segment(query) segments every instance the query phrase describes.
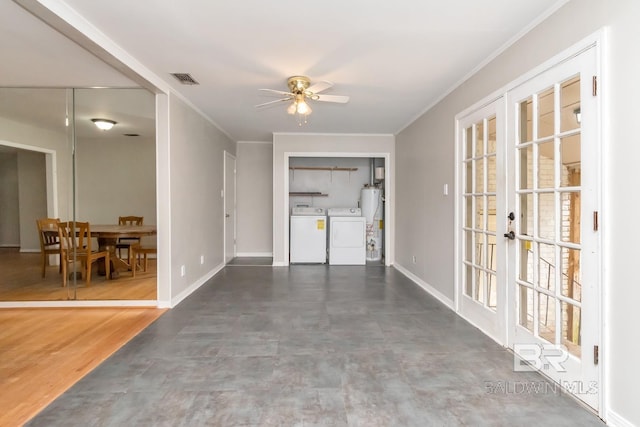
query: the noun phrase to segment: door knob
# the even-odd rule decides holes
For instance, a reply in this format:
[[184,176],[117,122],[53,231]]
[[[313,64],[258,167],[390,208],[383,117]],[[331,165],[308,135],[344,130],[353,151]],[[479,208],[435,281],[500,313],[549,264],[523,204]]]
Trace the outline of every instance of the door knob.
[[230,214],[225,214],[225,217],[228,218],[230,217]]
[[514,240],[515,238],[515,232],[513,231],[509,231],[509,232],[504,234],[504,237],[509,239],[510,240]]

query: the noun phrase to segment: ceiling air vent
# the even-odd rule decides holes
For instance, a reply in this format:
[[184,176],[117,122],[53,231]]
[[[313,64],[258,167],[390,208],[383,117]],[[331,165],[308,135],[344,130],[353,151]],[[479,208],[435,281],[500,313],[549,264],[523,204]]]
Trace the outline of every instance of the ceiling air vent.
[[200,84],[189,74],[187,73],[171,73],[171,75],[175,77],[181,84],[188,85],[196,85]]

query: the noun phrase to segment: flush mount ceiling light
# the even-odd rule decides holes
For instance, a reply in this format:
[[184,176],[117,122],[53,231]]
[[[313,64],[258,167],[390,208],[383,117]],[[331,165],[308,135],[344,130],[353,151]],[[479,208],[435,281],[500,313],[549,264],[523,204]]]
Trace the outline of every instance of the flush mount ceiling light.
[[293,76],[288,78],[287,83],[290,92],[270,89],[260,89],[258,90],[285,97],[280,99],[256,105],[257,108],[284,102],[293,101],[286,110],[290,115],[296,115],[300,126],[307,121],[307,116],[311,114],[312,110],[307,101],[309,100],[318,101],[340,103],[346,103],[350,100],[348,96],[330,95],[321,95],[318,93],[332,87],[333,83],[327,81],[323,81],[312,85],[309,78],[305,76]]
[[90,120],[100,129],[104,131],[109,130],[114,127],[114,125],[118,123],[112,120],[98,118],[94,118]]

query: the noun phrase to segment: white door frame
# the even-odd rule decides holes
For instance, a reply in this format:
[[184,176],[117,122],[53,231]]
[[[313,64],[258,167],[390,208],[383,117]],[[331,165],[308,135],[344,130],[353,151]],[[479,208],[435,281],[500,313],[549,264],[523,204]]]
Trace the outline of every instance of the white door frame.
[[282,220],[284,224],[285,237],[283,243],[284,247],[285,261],[282,266],[289,266],[289,216],[290,206],[288,194],[289,194],[289,161],[291,157],[325,157],[329,158],[333,157],[338,158],[384,158],[385,164],[385,185],[384,232],[385,266],[392,266],[394,258],[391,241],[393,234],[394,223],[392,219],[392,211],[395,201],[394,184],[392,181],[392,166],[390,162],[391,154],[388,152],[368,152],[364,153],[334,152],[284,152],[284,160],[283,164],[285,180],[284,181],[284,214]]
[[[223,241],[223,246],[224,262],[225,264],[236,256],[236,237],[237,233],[236,214],[236,206],[237,196],[236,192],[237,188],[236,181],[236,157],[227,151],[224,151],[223,178],[223,232],[224,236]],[[233,201],[230,204],[227,196],[227,174],[229,166],[228,162],[232,159],[233,161]],[[227,236],[227,221],[226,216],[229,208],[229,204],[231,205],[232,209],[230,214],[233,220],[233,236]],[[229,237],[233,239],[233,252],[230,257],[227,251]]]

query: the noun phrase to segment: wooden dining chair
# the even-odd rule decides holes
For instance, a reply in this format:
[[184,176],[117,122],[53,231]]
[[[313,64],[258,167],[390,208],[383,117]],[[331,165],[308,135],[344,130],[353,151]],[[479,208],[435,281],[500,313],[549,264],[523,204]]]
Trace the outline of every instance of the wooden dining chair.
[[92,240],[89,222],[70,222],[58,222],[59,237],[61,245],[62,265],[63,283],[63,287],[67,285],[68,275],[68,265],[77,261],[81,261],[83,277],[88,287],[91,282],[92,265],[95,261],[104,258],[106,275],[107,280],[110,279],[110,262],[109,251],[96,251],[92,250]]
[[[140,237],[123,237],[118,239],[118,241],[116,244],[116,248],[119,258],[123,260],[122,253],[122,249],[127,249],[127,262],[131,265],[133,259],[131,249],[132,244],[140,244]],[[139,226],[143,225],[144,217],[140,216],[120,216],[118,221],[119,225],[135,225]]]
[[46,274],[46,267],[50,264],[49,259],[50,255],[57,255],[59,259],[59,272],[62,271],[62,261],[58,228],[59,219],[55,218],[44,218],[36,220],[38,231],[41,251],[42,277],[44,278]]
[[131,246],[132,260],[131,268],[132,270],[132,276],[136,278],[136,270],[141,267],[143,271],[146,272],[148,268],[148,255],[157,254],[157,249],[156,245],[149,245],[135,244]]

